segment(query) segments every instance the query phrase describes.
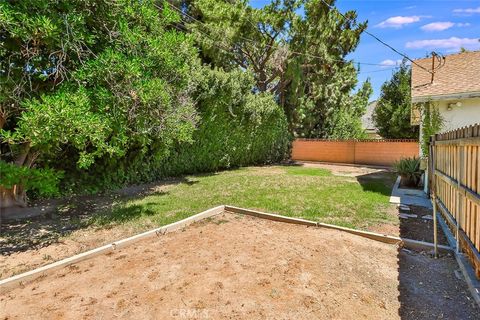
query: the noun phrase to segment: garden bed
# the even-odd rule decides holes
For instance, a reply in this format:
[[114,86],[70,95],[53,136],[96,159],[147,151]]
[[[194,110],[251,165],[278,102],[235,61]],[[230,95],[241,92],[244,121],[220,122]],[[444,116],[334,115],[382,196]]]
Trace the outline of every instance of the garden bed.
[[455,262],[449,255],[436,260],[421,254],[400,249],[396,246],[375,241],[336,230],[290,224],[230,213],[224,213],[174,232],[140,241],[126,247],[74,264],[16,288],[0,298],[0,317],[12,319],[37,318],[100,318],[104,317],[178,319],[214,319],[231,317],[243,319],[264,318],[287,319],[334,318],[339,319],[366,318],[399,319],[405,317],[416,319],[436,317],[473,319],[478,311],[468,297],[465,283],[454,275]]
[[309,165],[251,167],[208,174],[195,175],[134,186],[102,195],[90,196],[78,196],[40,203],[35,206],[19,210],[13,215],[3,212],[0,218],[0,280],[129,236],[183,219],[216,205],[227,204],[342,226],[363,230],[373,230],[377,225],[390,224],[398,225],[398,218],[395,206],[388,204],[395,176],[386,170],[361,167],[320,165]]

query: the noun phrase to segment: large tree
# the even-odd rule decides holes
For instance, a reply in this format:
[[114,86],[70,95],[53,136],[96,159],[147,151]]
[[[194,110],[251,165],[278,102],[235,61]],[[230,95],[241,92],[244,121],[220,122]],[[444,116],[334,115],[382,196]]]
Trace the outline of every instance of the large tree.
[[336,2],[332,0],[326,1],[331,4],[327,6],[323,0],[310,0],[305,3],[305,16],[294,26],[291,47],[296,52],[302,53],[294,56],[291,66],[292,81],[288,89],[288,113],[292,114],[291,119],[297,135],[309,138],[358,138],[363,137],[360,118],[365,112],[369,97],[371,93],[371,86],[368,81],[362,84],[357,92],[354,92],[357,82],[357,72],[354,63],[345,57],[357,47],[360,40],[360,36],[366,27],[366,23],[356,23],[357,14],[353,11],[348,11],[343,15],[331,7]]
[[[371,90],[369,82],[364,83],[355,94],[354,90],[357,85],[357,71],[353,63],[345,58],[357,47],[362,31],[367,27],[365,23],[356,24],[356,12],[350,11],[343,16],[336,9],[332,9],[335,0],[327,0],[328,5],[319,0],[274,0],[268,5],[260,9],[251,8],[246,0],[235,1],[201,0],[192,0],[189,12],[191,17],[186,16],[187,24],[194,32],[205,62],[227,69],[238,68],[251,71],[254,75],[256,82],[256,91],[273,93],[284,110],[289,120],[290,131],[302,137],[342,138],[360,137],[363,133],[359,119],[365,110]],[[302,5],[305,11],[304,17],[296,12]]]
[[247,0],[231,1],[205,0],[194,0],[191,14],[199,18],[195,20],[190,20],[190,26],[194,32],[205,61],[227,70],[236,69],[249,70],[254,76],[256,83],[256,89],[261,92],[269,92],[281,97],[284,95],[285,87],[288,80],[286,76],[287,66],[291,53],[288,49],[288,37],[295,20],[300,19],[295,12],[302,1],[296,0],[273,0],[272,3],[260,9],[251,8]]
[[153,1],[118,0],[114,5],[109,0],[11,1],[0,2],[0,102],[1,170],[0,192],[3,206],[25,202],[25,187],[40,187],[44,191],[54,191],[47,183],[56,181],[49,170],[42,178],[42,172],[34,169],[37,160],[67,152],[82,169],[90,166],[100,157],[121,157],[133,148],[144,153],[149,146],[156,145],[154,157],[165,156],[173,142],[190,140],[197,118],[190,94],[195,85],[196,51],[186,35],[170,27],[178,18],[178,14],[168,7],[161,8]]
[[404,60],[400,67],[392,75],[391,79],[382,84],[380,97],[373,114],[373,119],[380,135],[385,138],[401,139],[406,138],[418,139],[418,126],[412,126],[410,121],[411,119],[411,99],[410,95],[411,87],[411,68]]

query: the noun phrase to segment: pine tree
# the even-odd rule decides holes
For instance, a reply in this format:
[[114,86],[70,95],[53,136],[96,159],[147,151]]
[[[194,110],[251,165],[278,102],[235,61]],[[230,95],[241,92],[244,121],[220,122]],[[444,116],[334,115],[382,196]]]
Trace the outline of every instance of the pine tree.
[[373,119],[380,135],[385,138],[411,138],[415,139],[418,138],[418,126],[412,126],[410,122],[411,112],[411,99],[410,95],[411,87],[411,69],[404,60],[399,69],[394,72],[391,79],[385,82],[381,88],[381,94],[373,115]]

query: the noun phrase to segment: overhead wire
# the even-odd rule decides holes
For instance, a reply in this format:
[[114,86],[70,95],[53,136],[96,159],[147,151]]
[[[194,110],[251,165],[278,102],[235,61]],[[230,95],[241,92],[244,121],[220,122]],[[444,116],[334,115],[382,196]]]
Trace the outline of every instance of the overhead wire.
[[[440,63],[439,66],[431,70],[429,70],[417,63],[415,61],[405,54],[399,51],[381,39],[377,36],[365,29],[364,32],[388,48],[401,56],[425,71],[431,74],[432,74],[437,70],[442,67],[443,67],[444,63]],[[323,3],[331,9],[335,9],[343,18],[349,21],[353,22],[354,25],[358,27],[358,23],[355,22],[348,18],[334,6],[329,4],[325,0],[321,0]]]
[[[374,66],[385,66],[382,64],[376,63],[362,62],[354,60],[349,60],[351,61],[346,60],[332,59],[326,59],[322,57],[310,54],[294,51],[290,50],[291,53],[299,56],[303,56],[317,59],[326,60],[329,62],[351,62],[355,64]],[[203,26],[206,26],[204,22],[199,20],[185,12],[180,9],[167,1],[165,1],[172,9],[176,11],[182,16],[185,16],[197,22]],[[214,42],[218,40],[212,38],[208,33],[204,32],[199,29],[197,29],[198,32],[207,37]],[[254,44],[258,44],[258,42],[252,39],[241,36],[238,37]],[[277,48],[277,47],[267,44],[263,46],[270,48]],[[162,9],[158,5],[154,4],[157,8]],[[188,21],[186,21],[181,17],[183,22],[188,23]],[[223,50],[227,50],[229,49],[221,48]],[[216,43],[213,44],[215,47]]]
[[395,70],[401,67],[397,66],[397,67],[387,68],[375,70],[369,71],[361,71],[357,73],[359,74],[374,73],[388,71]]

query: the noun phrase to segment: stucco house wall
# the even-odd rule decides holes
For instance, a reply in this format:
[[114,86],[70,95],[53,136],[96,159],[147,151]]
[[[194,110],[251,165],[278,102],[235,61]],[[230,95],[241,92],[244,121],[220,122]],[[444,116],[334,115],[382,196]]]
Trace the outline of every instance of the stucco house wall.
[[[433,102],[435,106],[439,111],[444,121],[442,129],[439,131],[444,132],[480,123],[480,98],[466,98],[468,99],[452,100],[447,100],[435,101]],[[428,188],[428,184],[427,175],[424,176],[424,191],[427,192]],[[449,104],[456,104],[457,102],[461,102],[461,106],[453,106],[450,111],[448,108]],[[420,141],[422,141],[422,122],[420,122]],[[424,156],[420,146],[420,152],[419,150],[420,158]]]
[[[415,60],[412,66],[412,83],[411,98],[413,104],[424,102],[431,101],[439,111],[444,121],[443,126],[440,132],[445,132],[464,127],[480,123],[480,51],[464,51],[457,53],[442,57],[437,55],[430,57]],[[416,125],[420,125],[420,141],[422,141],[422,125],[419,111],[412,108],[412,124]],[[427,179],[425,179],[425,191],[427,188]],[[421,150],[420,155],[425,156]]]
[[[435,101],[433,102],[435,106],[439,111],[444,121],[443,126],[440,132],[444,132],[475,124],[480,123],[480,98],[466,98],[468,99],[452,100],[447,100]],[[460,107],[454,106],[448,111],[448,105],[457,103],[458,102],[462,103]],[[422,138],[422,124],[420,121],[420,142]],[[421,149],[420,151],[420,155],[423,156]]]
[[[480,121],[480,98],[471,98],[469,99],[458,100],[450,101],[438,101],[435,103],[441,114],[444,120],[442,131],[448,131],[467,126],[479,123]],[[453,106],[451,110],[448,110],[448,104],[460,102],[462,106]]]

